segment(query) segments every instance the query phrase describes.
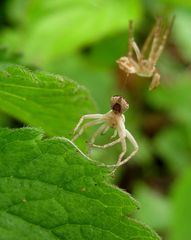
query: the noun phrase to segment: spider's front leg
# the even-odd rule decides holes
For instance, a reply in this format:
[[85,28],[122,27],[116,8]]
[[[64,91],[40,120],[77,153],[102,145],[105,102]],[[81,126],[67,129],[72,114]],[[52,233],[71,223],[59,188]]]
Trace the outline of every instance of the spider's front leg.
[[83,122],[84,120],[89,119],[99,119],[104,115],[102,114],[86,114],[88,115],[83,115],[80,119],[78,123],[74,129],[73,132],[74,135],[78,129]]
[[149,55],[148,61],[152,63],[152,65],[156,64],[155,57],[158,47],[160,40],[161,29],[161,25],[162,23],[161,18],[158,18],[156,22],[156,25],[154,26],[153,33],[153,39],[151,49]]
[[160,75],[158,71],[156,69],[153,74],[152,80],[149,87],[149,90],[152,90],[156,88],[160,85]]
[[138,46],[137,45],[135,41],[133,41],[132,45],[137,58],[138,62],[139,63],[141,59],[142,58],[141,53]]
[[93,126],[101,123],[104,121],[102,119],[98,119],[87,123],[83,125],[77,134],[73,137],[72,141],[75,141],[81,134],[82,136],[82,134],[86,128],[91,127],[89,126]]
[[133,21],[131,20],[129,21],[128,34],[128,57],[131,58],[132,58],[133,52],[132,44],[133,42]]
[[[158,46],[157,47],[153,53],[150,57],[149,60],[154,64],[152,65],[156,64],[163,50],[166,43],[168,37],[170,33],[174,23],[175,17],[174,15],[171,20],[169,25],[168,25],[164,31],[164,32]],[[159,29],[161,33],[161,25],[159,28]]]

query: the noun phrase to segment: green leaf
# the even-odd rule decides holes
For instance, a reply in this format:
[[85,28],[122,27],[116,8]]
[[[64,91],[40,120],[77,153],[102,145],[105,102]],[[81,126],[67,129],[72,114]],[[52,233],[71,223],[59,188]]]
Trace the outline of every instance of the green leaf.
[[1,47],[0,48],[0,63],[11,63],[9,62],[19,64],[21,61],[21,55],[17,53],[14,53],[5,48]]
[[[32,61],[41,65],[50,62],[53,58],[57,58],[63,55],[72,52],[81,47],[101,39],[107,36],[123,30],[127,31],[129,19],[140,20],[142,9],[142,5],[140,0],[131,0],[127,1],[121,0],[107,0],[103,1],[99,0],[69,0],[65,1],[59,0],[54,2],[50,0],[34,1],[30,2],[30,4],[25,4],[26,1],[14,1],[10,1],[7,11],[10,17],[15,23],[15,18],[20,24],[18,30],[20,42],[18,40],[17,48],[24,52],[27,60]],[[7,33],[5,33],[6,37],[4,43],[6,43]]]
[[[50,73],[51,72],[58,72],[62,74],[63,73],[70,77],[87,88],[90,92],[94,99],[95,99],[100,111],[105,112],[107,112],[109,107],[109,100],[111,96],[116,94],[116,90],[113,86],[113,82],[115,81],[114,74],[111,70],[96,67],[95,64],[91,64],[90,60],[88,58],[88,61],[83,57],[79,54],[73,54],[75,55],[71,55],[67,58],[65,58],[61,61],[56,61],[54,65],[49,66]],[[65,64],[63,65],[63,60],[64,62]]]
[[0,127],[6,127],[11,125],[11,120],[10,116],[9,116],[3,112],[0,111]]
[[173,187],[172,196],[172,202],[171,217],[170,236],[169,240],[174,240],[191,239],[191,229],[190,225],[191,207],[191,190],[190,192],[191,184],[191,168],[188,168],[181,177],[176,182]]
[[149,240],[160,239],[157,235],[147,227],[136,221],[126,216],[138,206],[130,195],[110,185],[109,181],[108,172],[100,167],[96,166],[94,162],[88,159],[68,140],[60,137],[42,140],[43,135],[40,130],[29,128],[24,128],[15,130],[5,129],[0,129],[0,235],[2,240],[30,240],[39,239],[54,240],[65,239],[76,240],[89,239],[120,240],[124,239]]
[[21,66],[15,65],[0,65],[0,103],[1,101],[0,109],[25,122],[45,129],[48,134],[53,135],[59,135],[68,137],[71,134],[72,130],[81,116],[81,115],[95,111],[95,106],[87,91],[82,87],[65,77],[60,76],[38,71],[36,72],[32,72]]

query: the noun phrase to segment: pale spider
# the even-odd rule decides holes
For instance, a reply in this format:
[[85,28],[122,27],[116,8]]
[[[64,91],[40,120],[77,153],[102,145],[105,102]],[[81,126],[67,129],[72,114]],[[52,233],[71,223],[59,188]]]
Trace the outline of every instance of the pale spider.
[[[118,64],[120,69],[126,73],[126,76],[129,76],[129,74],[136,74],[143,77],[152,77],[151,83],[148,90],[152,90],[157,87],[160,83],[160,75],[155,66],[164,48],[167,39],[170,32],[172,28],[175,17],[173,16],[172,20],[170,21],[169,25],[165,26],[162,23],[161,18],[158,18],[155,25],[150,33],[147,38],[140,52],[139,48],[134,40],[133,35],[133,22],[129,20],[128,37],[128,52],[127,56],[122,57],[116,61]],[[133,59],[133,49],[137,59],[137,61]],[[151,48],[149,53],[149,46],[151,43]]]
[[[82,116],[79,121],[74,130],[74,135],[78,129],[78,133],[73,137],[72,141],[76,140],[84,131],[87,128],[98,124],[102,124],[93,135],[90,140],[89,143],[90,147],[102,148],[104,149],[112,146],[118,143],[121,143],[122,147],[122,151],[120,155],[119,156],[117,163],[114,165],[104,165],[107,167],[114,167],[113,173],[120,166],[124,164],[131,158],[135,155],[138,150],[138,145],[134,138],[131,134],[125,127],[125,117],[123,114],[129,107],[128,103],[123,97],[119,96],[112,96],[111,99],[111,110],[105,114],[90,114]],[[98,135],[105,134],[109,129],[110,128],[114,128],[115,130],[113,136],[110,138],[113,138],[117,136],[118,133],[119,138],[107,144],[103,145],[98,145],[94,144],[95,140]],[[127,149],[126,148],[126,139],[127,137],[132,144],[134,148],[133,152],[127,157],[123,159]],[[91,121],[85,124],[79,130],[79,128],[82,123],[82,122],[87,119],[96,119],[93,121]]]

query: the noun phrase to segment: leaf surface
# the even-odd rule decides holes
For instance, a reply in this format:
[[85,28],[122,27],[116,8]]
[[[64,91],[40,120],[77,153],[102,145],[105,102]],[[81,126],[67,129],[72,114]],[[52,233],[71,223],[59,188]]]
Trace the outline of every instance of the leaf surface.
[[0,235],[2,240],[32,240],[36,239],[57,240],[61,239],[74,240],[92,239],[117,240],[127,239],[146,240],[152,240],[159,239],[157,235],[147,227],[136,221],[126,216],[138,207],[135,200],[128,194],[110,185],[107,171],[88,159],[69,140],[62,138],[42,139],[43,136],[40,130],[28,128],[14,130],[6,129],[0,129]]
[[17,65],[0,65],[0,109],[26,123],[45,129],[48,134],[53,135],[59,135],[69,137],[74,127],[81,116],[95,111],[95,105],[86,89],[74,82],[66,78],[61,76],[39,71],[35,72],[31,72],[24,67]]

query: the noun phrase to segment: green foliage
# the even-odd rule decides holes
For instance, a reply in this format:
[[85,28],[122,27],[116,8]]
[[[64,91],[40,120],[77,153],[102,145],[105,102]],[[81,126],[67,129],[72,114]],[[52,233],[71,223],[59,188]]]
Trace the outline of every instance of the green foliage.
[[[191,18],[190,11],[176,10],[177,20],[173,31],[176,42],[181,52],[188,61],[190,61],[191,59],[191,44],[190,40],[191,36],[191,32],[189,31]],[[190,7],[191,9],[191,3],[189,0]]]
[[38,71],[32,72],[21,66],[15,65],[0,65],[0,98],[1,102],[0,109],[8,113],[26,123],[41,127],[46,130],[47,133],[51,135],[60,135],[69,137],[76,123],[83,114],[95,111],[95,106],[86,89],[85,89],[74,82],[66,78],[61,76]]
[[102,1],[98,0],[84,0],[64,1],[60,0],[55,2],[48,0],[30,2],[30,4],[26,4],[25,1],[15,1],[11,1],[7,9],[9,16],[18,22],[24,23],[18,27],[18,31],[5,31],[4,40],[4,45],[11,36],[16,35],[16,44],[12,43],[18,49],[25,53],[26,60],[35,62],[39,64],[45,64],[51,61],[55,58],[71,52],[81,47],[96,41],[108,35],[127,29],[129,19],[134,19],[138,20],[138,16],[141,16],[140,0],[132,0],[128,1],[120,0],[119,1],[111,0]]
[[176,7],[180,7],[189,8],[187,7],[191,8],[191,2],[188,0],[183,1],[179,0],[162,0],[160,1]]
[[190,190],[191,184],[191,168],[188,168],[184,173],[181,178],[177,180],[173,187],[172,196],[171,220],[171,222],[169,236],[170,234],[170,240],[174,240],[189,239],[191,238],[191,231],[190,222],[191,210],[190,206],[191,200],[191,194]]
[[139,200],[141,208],[140,210],[135,213],[136,218],[140,220],[145,222],[156,229],[159,230],[165,229],[168,225],[169,221],[169,203],[168,199],[161,194],[154,190],[143,184],[137,184],[135,188],[134,195]]
[[21,55],[17,53],[12,53],[7,49],[2,47],[1,49],[0,47],[0,62],[3,63],[11,63],[9,62],[14,63],[21,63]]
[[187,73],[180,73],[176,76],[174,76],[173,82],[170,82],[171,86],[161,86],[158,90],[147,95],[148,101],[150,105],[154,107],[158,110],[167,112],[169,116],[172,120],[182,124],[185,124],[186,128],[190,126],[191,116],[189,111],[190,107],[191,98],[190,91],[191,84],[190,79],[190,75]]
[[0,111],[0,127],[8,127],[6,126],[10,125],[11,120],[10,117],[3,112]]
[[114,77],[112,73],[106,69],[100,67],[96,67],[92,64],[90,60],[85,59],[82,55],[78,54],[73,54],[75,55],[71,55],[67,58],[61,59],[63,60],[56,61],[54,65],[49,66],[49,71],[54,72],[58,72],[65,75],[69,76],[80,84],[86,86],[89,90],[91,94],[94,98],[95,99],[100,111],[104,112],[108,111],[109,102],[110,98],[113,94],[116,94],[115,90],[113,89],[113,85]]
[[166,161],[168,168],[172,170],[173,172],[178,173],[186,168],[190,165],[190,154],[191,144],[188,131],[184,128],[179,126],[174,125],[174,126],[164,129],[156,136],[154,143],[155,152],[157,153]]
[[137,206],[136,202],[126,193],[114,187],[109,184],[109,179],[105,170],[95,165],[95,163],[86,158],[70,141],[64,138],[56,138],[42,140],[43,135],[41,131],[30,128],[24,128],[19,130],[1,129],[0,134],[0,231],[1,239],[7,240],[42,239],[50,240],[67,239],[105,239],[103,240],[134,239],[138,240],[147,239],[159,239],[157,235],[145,226],[128,217],[127,214],[131,213]]
[[158,153],[167,163],[169,168],[174,171],[178,172],[185,169],[190,163],[191,134],[191,130],[190,123],[191,121],[190,108],[191,97],[190,92],[191,84],[188,74],[183,74],[185,75],[179,74],[174,80],[171,86],[162,87],[154,93],[148,95],[148,103],[153,107],[164,114],[165,114],[168,119],[167,126],[160,131],[156,136],[153,142],[153,145],[156,153]]

